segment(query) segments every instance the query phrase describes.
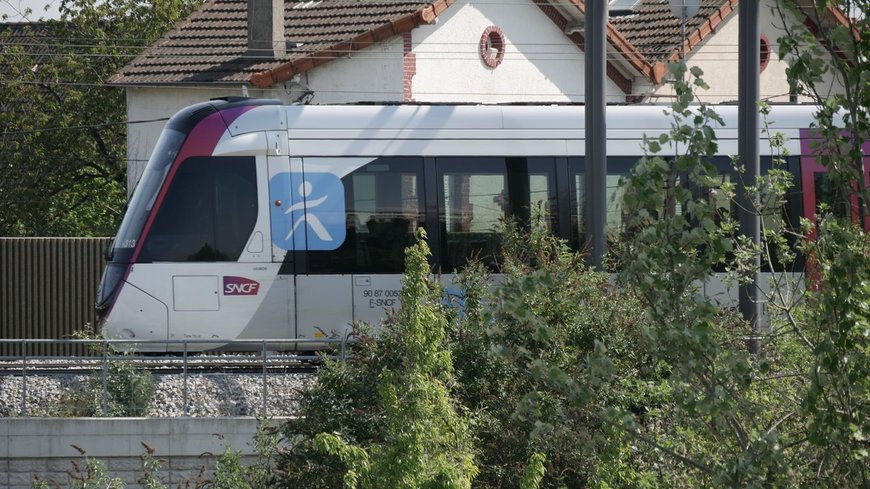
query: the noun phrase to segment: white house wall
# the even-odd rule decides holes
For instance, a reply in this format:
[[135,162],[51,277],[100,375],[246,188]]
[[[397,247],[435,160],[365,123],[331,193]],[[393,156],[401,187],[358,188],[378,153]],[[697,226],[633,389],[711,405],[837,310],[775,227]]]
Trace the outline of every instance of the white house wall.
[[[412,96],[415,101],[430,102],[468,102],[491,103],[520,102],[582,102],[584,91],[584,55],[533,2],[505,2],[501,0],[476,0],[472,2],[458,2],[438,16],[436,24],[420,27],[412,31],[417,75],[413,78]],[[504,59],[498,67],[490,68],[480,59],[479,44],[484,31],[491,26],[499,27],[503,31],[506,43]],[[623,92],[608,79],[607,93],[610,101],[621,102],[625,100]]]
[[[294,102],[307,90],[314,92],[310,103],[329,104],[363,101],[402,101],[402,42],[400,37],[356,53],[351,57],[332,61],[294,79],[280,84],[268,90],[248,88],[247,96],[261,98],[276,98],[288,103]],[[168,118],[184,107],[219,97],[244,95],[242,86],[216,85],[207,86],[127,88],[127,120],[131,122],[127,131],[128,187],[129,196],[143,173],[145,165]],[[156,121],[144,123],[139,121]]]
[[403,95],[403,43],[401,35],[354,53],[347,57],[334,60],[310,71],[301,77],[314,93],[311,104],[332,104],[356,102],[401,102]]
[[[702,42],[687,58],[687,65],[700,67],[704,73],[703,78],[711,88],[698,93],[702,100],[709,103],[738,102],[738,76],[739,24],[738,13],[717,26],[715,32]],[[777,40],[784,32],[781,28],[783,22],[773,0],[764,0],[759,7],[759,33],[767,37],[770,47],[770,61],[760,76],[760,94],[762,99],[772,102],[789,102],[789,88],[786,72],[787,64],[780,59],[777,53]],[[655,103],[667,103],[672,99],[673,91],[671,84],[654,87],[648,101]],[[807,98],[800,98],[799,102],[807,102]]]
[[[760,30],[766,34],[771,46],[771,65],[777,60],[779,69],[765,77],[771,66],[762,73],[761,80],[761,86],[763,90],[766,82],[784,93],[788,94],[788,84],[785,71],[787,64],[778,57],[778,38],[787,32],[782,27],[795,28],[797,23],[799,28],[805,28],[787,12],[785,8],[777,9],[775,0],[765,0],[760,7],[760,17],[759,22]],[[822,77],[822,81],[816,85],[816,90],[824,97],[843,92],[843,85],[836,82],[833,76],[827,74]],[[803,103],[812,101],[809,97],[800,96],[797,101]],[[788,97],[779,96],[771,100],[787,102]],[[782,15],[787,15],[789,24],[784,24]],[[774,93],[770,96],[778,95]]]

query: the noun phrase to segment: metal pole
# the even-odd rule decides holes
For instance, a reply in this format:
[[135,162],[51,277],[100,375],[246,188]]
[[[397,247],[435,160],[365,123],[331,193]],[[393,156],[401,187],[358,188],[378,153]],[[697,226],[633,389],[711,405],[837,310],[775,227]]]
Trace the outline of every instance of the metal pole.
[[184,416],[189,416],[188,387],[188,343],[186,339],[183,343],[183,408]]
[[27,343],[26,339],[22,339],[22,381],[21,408],[20,415],[23,417],[27,415]]
[[108,403],[109,399],[108,386],[108,340],[104,339],[102,343],[102,414],[104,417],[108,416]]
[[266,342],[267,341],[263,340],[262,347],[262,356],[263,360],[262,367],[262,380],[263,384],[262,393],[262,410],[260,415],[264,417],[267,416],[267,400],[268,396],[267,387],[267,355]]
[[[740,233],[750,239],[753,244],[758,245],[760,241],[760,222],[759,217],[746,191],[746,186],[755,186],[760,174],[758,102],[760,97],[759,81],[760,61],[760,42],[758,23],[759,3],[754,1],[745,1],[739,3],[739,37],[738,136],[739,156],[741,164],[744,168],[743,183],[739,187],[737,196],[740,207]],[[740,283],[739,288],[739,309],[744,319],[750,323],[752,334],[748,347],[754,355],[760,352],[759,327],[758,321],[761,314],[758,284],[760,264],[760,257],[755,257],[751,267],[753,275],[751,283]]]
[[591,248],[590,265],[602,271],[602,262],[607,249],[605,230],[606,222],[606,31],[608,12],[608,3],[603,1],[586,1],[585,6],[584,56],[585,60],[585,152],[586,156],[585,191],[586,239]]

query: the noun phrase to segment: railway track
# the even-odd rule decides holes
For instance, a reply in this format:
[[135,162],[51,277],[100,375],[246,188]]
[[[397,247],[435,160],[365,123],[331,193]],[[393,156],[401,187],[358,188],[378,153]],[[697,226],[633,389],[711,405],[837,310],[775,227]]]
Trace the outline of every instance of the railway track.
[[141,355],[124,355],[100,357],[36,357],[25,359],[19,359],[0,357],[0,376],[63,375],[88,375],[120,363],[130,365],[137,369],[148,371],[155,375],[223,373],[228,374],[284,373],[290,374],[303,373],[313,373],[322,362],[322,358],[315,355],[278,354],[263,356],[259,354],[199,354],[190,356],[174,355],[149,356]]

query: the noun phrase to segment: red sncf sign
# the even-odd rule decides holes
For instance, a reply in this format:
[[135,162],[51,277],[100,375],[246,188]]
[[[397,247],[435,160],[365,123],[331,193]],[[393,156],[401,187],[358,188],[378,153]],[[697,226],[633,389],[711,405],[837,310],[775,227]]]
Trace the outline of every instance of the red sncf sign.
[[223,276],[223,295],[257,295],[259,288],[259,283],[253,280],[247,278],[234,276]]

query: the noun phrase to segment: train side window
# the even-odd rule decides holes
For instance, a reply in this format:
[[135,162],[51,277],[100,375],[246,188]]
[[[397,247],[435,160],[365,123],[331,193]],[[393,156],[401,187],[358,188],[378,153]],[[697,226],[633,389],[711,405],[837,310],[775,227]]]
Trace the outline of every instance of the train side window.
[[181,163],[174,177],[169,183],[169,188],[146,237],[139,260],[143,262],[164,261],[237,261],[256,223],[258,213],[255,159],[251,157],[193,157]]
[[532,158],[508,158],[508,164],[509,178],[528,179],[529,184],[528,198],[522,197],[517,197],[512,200],[518,204],[511,212],[516,216],[524,218],[526,213],[525,208],[533,209],[539,206],[548,216],[550,230],[554,235],[558,234],[558,203],[555,175],[555,159],[547,157],[534,157]]
[[308,268],[310,273],[320,274],[331,273],[402,273],[404,269],[404,248],[414,243],[415,229],[424,226],[424,204],[422,170],[422,158],[385,157],[376,159],[342,178],[345,195],[346,226],[346,239],[338,249],[330,251],[308,251]]
[[731,217],[737,218],[737,214],[738,208],[735,201],[728,195],[724,192],[723,187],[731,185],[736,186],[740,184],[740,179],[733,166],[734,164],[730,157],[724,156],[714,156],[711,161],[717,172],[715,184],[709,190],[709,197],[717,210],[720,218],[725,213],[729,213]]
[[[827,172],[815,172],[813,175],[813,182],[816,199],[816,212],[818,213],[819,205],[826,205],[831,212],[837,217],[845,219],[848,215],[846,205],[841,204],[848,199],[836,195],[837,189],[832,183]],[[841,205],[835,205],[840,201]]]
[[548,213],[551,229],[555,231],[557,219],[555,175],[555,158],[444,157],[437,160],[439,180],[439,218],[442,231],[442,271],[451,272],[464,266],[470,258],[478,258],[491,269],[496,270],[501,247],[500,225],[509,216],[516,218],[522,225],[528,224],[533,206],[540,206]]
[[[770,202],[770,206],[761,216],[761,222],[762,230],[772,231],[785,237],[786,245],[794,255],[794,261],[790,263],[782,263],[781,250],[777,246],[773,245],[768,249],[770,261],[763,256],[761,263],[761,272],[778,271],[793,271],[803,267],[805,258],[798,247],[801,209],[803,201],[803,193],[801,188],[800,169],[800,157],[788,156],[783,159],[777,168],[785,170],[791,175],[792,185],[783,197],[783,201],[776,203]],[[766,155],[760,157],[761,176],[765,177],[774,167],[774,157]],[[733,218],[739,221],[740,217],[739,211],[736,206],[732,206]]]
[[[640,158],[635,156],[613,156],[607,158],[606,191],[605,199],[606,203],[606,232],[609,240],[615,240],[624,227],[623,197],[622,178],[630,172],[632,167]],[[574,232],[572,240],[578,243],[585,243],[584,215],[585,203],[585,159],[578,157],[568,159],[574,181],[572,190],[574,203],[572,207],[572,221]]]

